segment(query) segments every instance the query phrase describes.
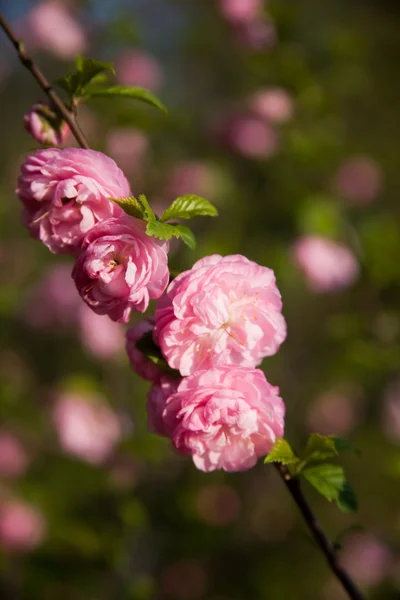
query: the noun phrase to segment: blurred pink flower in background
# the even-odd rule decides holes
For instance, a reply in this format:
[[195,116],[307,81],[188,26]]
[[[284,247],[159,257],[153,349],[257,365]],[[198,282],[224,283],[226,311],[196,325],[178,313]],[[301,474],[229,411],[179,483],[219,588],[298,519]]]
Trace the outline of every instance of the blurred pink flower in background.
[[276,153],[279,144],[278,135],[273,126],[263,120],[250,115],[238,117],[231,123],[228,133],[228,137],[231,147],[237,152],[248,158],[268,158]]
[[25,320],[30,326],[39,328],[46,327],[67,327],[76,323],[79,309],[82,303],[71,276],[72,265],[66,264],[55,264],[45,273],[31,292],[25,307]]
[[359,274],[359,265],[355,256],[348,248],[341,244],[330,239],[317,236],[306,236],[299,239],[294,245],[293,254],[294,260],[297,265],[303,272],[309,286],[313,291],[321,293],[328,293],[338,291],[343,289],[355,282]]
[[219,6],[221,13],[225,19],[234,23],[245,23],[252,21],[258,17],[262,8],[263,4],[262,0],[219,0]]
[[28,454],[23,445],[16,436],[11,433],[4,430],[0,430],[0,477],[8,478],[17,477],[23,474],[27,469],[29,462]]
[[65,5],[66,3],[56,0],[45,0],[34,5],[19,25],[28,46],[40,48],[54,54],[58,57],[65,60],[74,59],[77,54],[81,54],[85,52],[87,48],[87,35],[83,27],[72,15]]
[[249,50],[259,51],[262,50],[271,50],[277,44],[277,34],[276,29],[273,23],[266,19],[257,19],[252,21],[245,23],[236,26],[234,31],[237,41],[244,47]]
[[169,173],[169,177],[166,186],[166,193],[173,198],[187,194],[195,194],[209,198],[215,195],[215,177],[210,167],[205,163],[199,160],[184,161],[173,166]]
[[385,391],[384,396],[382,419],[382,425],[384,431],[391,441],[396,443],[400,443],[400,379],[388,385]]
[[162,70],[157,60],[150,54],[142,50],[126,50],[115,58],[114,63],[118,84],[127,85],[140,86],[154,92],[160,88],[163,78]]
[[64,393],[57,398],[53,413],[53,417],[61,446],[68,453],[75,455],[92,464],[98,465],[104,462],[111,454],[122,435],[122,426],[116,413],[98,396],[85,396],[75,393]]
[[383,184],[383,173],[378,163],[370,157],[366,156],[355,156],[346,160],[338,169],[334,177],[334,184],[337,190],[344,198],[357,204],[368,204],[374,201],[381,191]]
[[11,498],[4,501],[0,501],[0,545],[6,549],[12,551],[28,551],[33,549],[41,543],[45,535],[45,522],[42,514],[34,507],[20,500]]
[[387,577],[390,573],[394,558],[392,551],[384,543],[371,533],[363,532],[352,536],[345,545],[340,555],[340,562],[349,572],[354,578],[367,587],[374,586]]
[[249,106],[253,113],[257,116],[268,120],[275,123],[282,123],[290,119],[293,115],[293,102],[290,96],[283,88],[276,87],[274,88],[269,88],[261,89],[254,93],[250,99]]
[[347,395],[338,391],[330,391],[317,398],[307,410],[306,418],[307,426],[310,431],[316,431],[324,435],[334,435],[344,436],[350,433],[359,422],[362,415],[362,402],[360,396],[352,394]]
[[[122,325],[111,320],[108,316],[98,315],[79,299],[80,305],[78,315],[78,321],[79,333],[82,344],[87,351],[93,356],[101,360],[110,359],[122,352],[125,341],[124,329]],[[74,290],[78,297],[79,297],[74,286]]]
[[144,167],[144,162],[150,146],[149,139],[145,134],[140,131],[133,128],[121,128],[113,128],[107,133],[105,142],[107,153],[115,160],[122,170],[127,173],[140,175]]

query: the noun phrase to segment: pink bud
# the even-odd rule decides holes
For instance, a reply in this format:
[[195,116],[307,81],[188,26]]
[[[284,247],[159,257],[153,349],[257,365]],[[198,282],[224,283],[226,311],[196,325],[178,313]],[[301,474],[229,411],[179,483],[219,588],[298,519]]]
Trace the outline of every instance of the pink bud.
[[42,515],[35,507],[16,499],[10,499],[0,504],[0,544],[6,549],[12,551],[28,551],[33,549],[41,543],[45,534],[45,523]]
[[69,126],[48,103],[36,103],[24,116],[24,127],[33,138],[41,144],[53,146],[61,146],[66,140],[70,132]]

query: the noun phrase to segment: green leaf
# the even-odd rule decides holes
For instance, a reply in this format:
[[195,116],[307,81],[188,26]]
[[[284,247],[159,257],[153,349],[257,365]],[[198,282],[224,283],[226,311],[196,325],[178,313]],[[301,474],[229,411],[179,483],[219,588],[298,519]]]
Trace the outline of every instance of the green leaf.
[[358,455],[360,454],[360,450],[353,445],[349,440],[342,438],[334,436],[332,436],[337,452],[341,452],[348,451],[353,452]]
[[139,197],[139,201],[141,204],[142,209],[145,221],[150,222],[157,221],[157,218],[148,201],[145,195],[140,193]]
[[160,219],[160,221],[164,222],[171,219],[187,219],[198,216],[218,216],[218,211],[208,200],[196,195],[185,195],[176,198],[163,214]]
[[87,98],[94,97],[114,97],[116,96],[129,98],[141,101],[151,105],[159,109],[165,114],[167,114],[167,110],[163,103],[152,93],[144,88],[136,86],[123,86],[97,87],[91,86],[86,89],[85,92]]
[[163,356],[162,356],[160,348],[156,345],[153,339],[153,335],[151,331],[144,334],[136,343],[136,347],[140,352],[161,369],[166,372],[176,377],[180,377],[179,372],[175,370],[170,368]]
[[324,460],[338,455],[338,451],[335,444],[334,438],[331,436],[325,436],[315,433],[311,434],[308,440],[305,451],[304,460],[307,462],[315,460]]
[[174,237],[181,238],[183,242],[187,244],[191,249],[195,249],[196,243],[193,232],[188,228],[181,225],[173,225],[161,222],[156,219],[154,220],[149,220],[146,230],[147,235],[155,237],[162,240],[168,240]]
[[346,480],[343,468],[341,466],[328,463],[325,464],[308,467],[302,471],[302,476],[323,496],[330,501],[337,501],[339,497],[340,492],[344,486]]
[[270,452],[267,456],[264,461],[265,464],[276,462],[286,465],[293,465],[299,462],[299,458],[295,455],[289,443],[283,438],[278,438]]
[[102,62],[89,58],[78,57],[76,60],[77,69],[64,77],[56,80],[54,84],[62,88],[67,92],[71,99],[80,96],[83,92],[85,87],[90,83],[94,81],[96,77],[98,77],[100,73],[107,71],[115,72],[111,63]]
[[117,204],[129,215],[140,219],[144,219],[144,214],[143,210],[142,205],[134,196],[119,198],[108,198]]
[[355,512],[358,508],[358,501],[355,492],[347,481],[345,481],[343,486],[339,493],[339,497],[335,500],[339,508],[344,512],[348,513]]

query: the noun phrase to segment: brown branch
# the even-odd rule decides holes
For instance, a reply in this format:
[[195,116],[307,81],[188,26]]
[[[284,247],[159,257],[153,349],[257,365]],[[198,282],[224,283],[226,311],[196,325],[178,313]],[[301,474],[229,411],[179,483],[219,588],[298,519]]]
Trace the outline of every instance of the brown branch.
[[330,568],[352,600],[365,600],[364,597],[344,568],[340,566],[334,546],[324,532],[302,492],[299,480],[291,476],[287,467],[281,464],[275,464],[278,471],[288,490],[301,513],[314,539],[325,556]]
[[50,100],[61,116],[68,124],[79,145],[87,150],[89,146],[77,122],[74,114],[62,100],[54,90],[44,75],[39,68],[33,61],[27,53],[22,41],[18,40],[4,16],[0,14],[0,26],[15,48],[17,52],[20,61],[31,73]]

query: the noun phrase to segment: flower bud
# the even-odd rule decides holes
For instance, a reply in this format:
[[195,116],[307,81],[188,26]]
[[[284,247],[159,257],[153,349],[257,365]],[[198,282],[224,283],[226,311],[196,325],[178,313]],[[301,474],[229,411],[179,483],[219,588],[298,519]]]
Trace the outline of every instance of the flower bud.
[[42,144],[53,146],[59,146],[63,144],[68,136],[70,131],[69,126],[48,103],[43,102],[33,105],[32,107],[24,117],[24,124],[25,128],[35,140]]

